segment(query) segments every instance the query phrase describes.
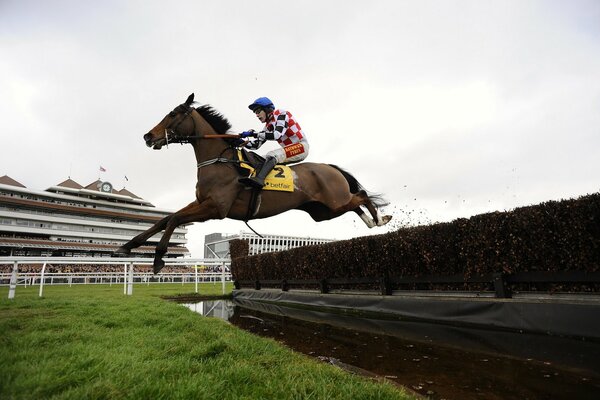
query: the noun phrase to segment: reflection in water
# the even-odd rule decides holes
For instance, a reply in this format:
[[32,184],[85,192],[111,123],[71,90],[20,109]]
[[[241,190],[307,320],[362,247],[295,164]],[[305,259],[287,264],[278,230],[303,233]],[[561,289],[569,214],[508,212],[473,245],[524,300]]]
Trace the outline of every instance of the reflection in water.
[[234,314],[235,306],[232,301],[226,300],[215,300],[211,301],[203,301],[196,303],[188,303],[183,305],[189,308],[193,311],[201,315],[209,317],[214,317],[222,319],[228,321]]
[[563,338],[452,327],[442,325],[368,318],[287,307],[244,300],[217,300],[185,305],[200,314],[224,319],[236,326],[258,335],[273,338],[295,350],[339,365],[352,366],[369,371],[435,399],[595,399],[600,391],[600,344]]

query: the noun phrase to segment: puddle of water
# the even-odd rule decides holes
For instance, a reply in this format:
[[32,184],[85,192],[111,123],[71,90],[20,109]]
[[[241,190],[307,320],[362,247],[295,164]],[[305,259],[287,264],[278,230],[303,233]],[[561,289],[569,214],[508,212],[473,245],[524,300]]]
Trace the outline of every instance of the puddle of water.
[[261,336],[272,338],[299,352],[336,364],[345,364],[363,369],[410,388],[433,399],[538,399],[542,398],[563,399],[597,399],[600,387],[600,344],[563,338],[469,329],[394,320],[387,321],[298,309],[248,301],[216,300],[184,305],[203,315],[221,318],[240,328]]
[[203,316],[219,318],[228,321],[233,317],[234,313],[236,307],[232,301],[228,300],[213,300],[211,301],[203,301],[195,303],[182,303],[182,305]]

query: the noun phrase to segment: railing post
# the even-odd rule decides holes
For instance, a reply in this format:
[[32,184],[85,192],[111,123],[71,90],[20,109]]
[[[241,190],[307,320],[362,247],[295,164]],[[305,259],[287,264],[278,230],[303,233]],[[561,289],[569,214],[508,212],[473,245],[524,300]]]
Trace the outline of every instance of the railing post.
[[124,292],[123,292],[126,296],[127,294],[127,284],[128,268],[128,264],[126,263],[124,263],[124,277],[123,275],[124,289],[123,287]]
[[127,284],[127,295],[131,296],[133,291],[133,262],[130,262],[129,265],[129,278]]
[[8,299],[14,299],[17,284],[18,268],[18,263],[16,260],[13,265],[13,268],[10,281],[9,291],[8,295]]
[[43,295],[43,289],[45,277],[45,272],[46,264],[48,263],[44,263],[41,270],[40,283],[39,297],[42,297]]
[[221,276],[222,288],[222,293],[224,296],[225,292],[225,265],[224,262],[221,266],[222,272]]

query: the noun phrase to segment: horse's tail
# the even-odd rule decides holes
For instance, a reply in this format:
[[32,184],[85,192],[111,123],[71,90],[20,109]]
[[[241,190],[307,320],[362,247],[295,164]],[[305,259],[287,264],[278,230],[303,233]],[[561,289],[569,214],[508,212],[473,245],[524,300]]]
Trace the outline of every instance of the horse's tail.
[[338,170],[344,177],[347,181],[349,185],[351,193],[355,194],[363,190],[367,195],[369,199],[377,208],[386,206],[390,203],[379,193],[372,193],[366,190],[354,176],[348,172],[341,168],[336,165],[328,164],[332,167]]

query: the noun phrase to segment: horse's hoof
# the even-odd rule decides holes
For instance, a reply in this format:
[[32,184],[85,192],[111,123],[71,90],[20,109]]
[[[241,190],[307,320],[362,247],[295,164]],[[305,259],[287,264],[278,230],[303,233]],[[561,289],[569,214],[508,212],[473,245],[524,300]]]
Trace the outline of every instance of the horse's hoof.
[[116,250],[114,252],[115,255],[119,255],[126,256],[130,255],[130,249],[126,248],[123,245]]
[[165,264],[163,260],[162,259],[160,260],[156,260],[154,261],[153,270],[154,274],[158,274],[161,271]]
[[381,216],[379,223],[378,221],[378,226],[382,226],[386,224],[392,219],[392,215],[387,215],[382,217]]

